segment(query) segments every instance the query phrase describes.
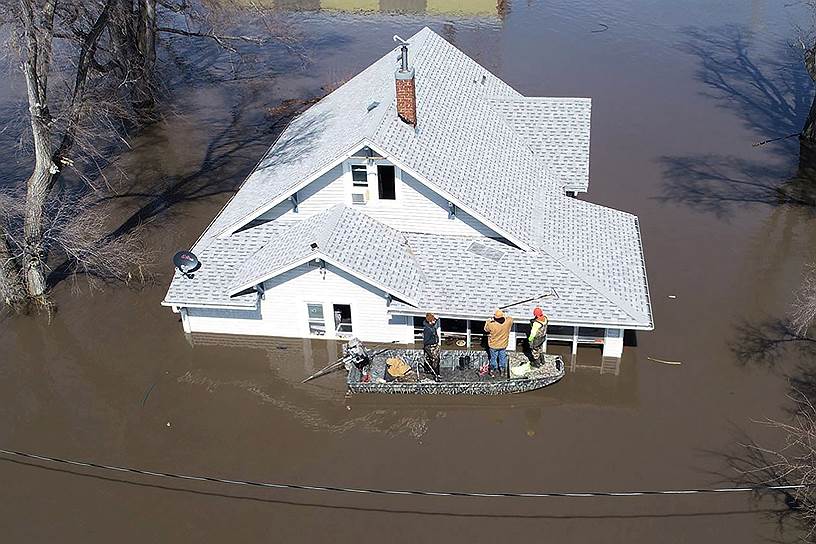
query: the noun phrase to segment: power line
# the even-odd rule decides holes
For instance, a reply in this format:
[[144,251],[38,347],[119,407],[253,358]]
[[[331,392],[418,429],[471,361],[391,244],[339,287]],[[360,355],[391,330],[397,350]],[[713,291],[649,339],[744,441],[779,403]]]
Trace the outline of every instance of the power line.
[[251,487],[310,491],[382,495],[491,498],[546,498],[553,497],[576,498],[599,497],[626,497],[660,495],[683,495],[772,491],[786,491],[806,488],[802,484],[779,485],[769,485],[723,488],[706,488],[675,490],[645,490],[608,492],[600,491],[578,492],[474,492],[378,489],[267,482],[181,474],[148,470],[60,458],[13,450],[0,449],[0,454],[66,465],[180,480],[213,482],[218,483]]

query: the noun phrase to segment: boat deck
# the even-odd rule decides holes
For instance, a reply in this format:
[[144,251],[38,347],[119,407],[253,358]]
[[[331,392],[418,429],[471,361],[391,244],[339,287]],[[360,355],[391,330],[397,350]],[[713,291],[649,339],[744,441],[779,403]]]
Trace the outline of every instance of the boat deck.
[[[476,383],[481,382],[490,383],[498,381],[511,379],[506,370],[503,375],[492,377],[488,374],[484,376],[479,375],[479,367],[488,361],[487,353],[483,351],[442,351],[440,355],[440,383]],[[372,381],[378,383],[386,380],[386,360],[392,357],[400,358],[408,364],[416,372],[419,367],[418,380],[433,380],[433,374],[425,371],[423,366],[426,359],[423,350],[390,350],[377,354],[373,359],[369,369]],[[534,369],[521,378],[512,378],[521,380],[535,378],[543,378],[557,375],[562,371],[557,368],[557,355],[544,355],[545,362],[542,366]],[[508,352],[508,363],[512,366],[517,366],[529,362],[526,355],[516,352]]]

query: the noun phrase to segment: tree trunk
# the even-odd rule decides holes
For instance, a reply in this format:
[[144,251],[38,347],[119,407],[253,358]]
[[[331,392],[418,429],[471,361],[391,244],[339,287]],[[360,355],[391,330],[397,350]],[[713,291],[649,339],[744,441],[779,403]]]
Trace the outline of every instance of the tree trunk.
[[816,95],[813,101],[807,118],[800,136],[801,139],[812,144],[816,144]]
[[[803,129],[800,135],[800,139],[812,144],[816,144],[816,97],[814,97],[808,116]],[[812,80],[816,83],[816,45],[805,52],[805,66]]]
[[34,170],[28,180],[26,198],[24,220],[24,271],[28,295],[32,298],[42,298],[45,291],[46,256],[43,246],[43,228],[44,212],[53,177],[57,172],[56,166],[51,163],[49,152],[47,162],[40,159],[44,150],[35,150],[37,157]]
[[27,181],[24,220],[24,245],[23,270],[28,296],[41,299],[45,290],[45,267],[43,247],[43,212],[54,177],[59,171],[52,159],[51,117],[48,111],[47,94],[47,80],[50,69],[53,38],[53,27],[55,0],[47,0],[41,10],[31,0],[21,0],[25,30],[26,52],[23,67],[26,83],[35,155],[35,167]]
[[139,74],[135,84],[133,101],[135,108],[143,113],[152,112],[155,102],[152,80],[152,75],[156,60],[157,23],[156,18],[156,0],[138,0],[138,15],[136,31],[136,45],[137,55],[131,61],[139,67]]

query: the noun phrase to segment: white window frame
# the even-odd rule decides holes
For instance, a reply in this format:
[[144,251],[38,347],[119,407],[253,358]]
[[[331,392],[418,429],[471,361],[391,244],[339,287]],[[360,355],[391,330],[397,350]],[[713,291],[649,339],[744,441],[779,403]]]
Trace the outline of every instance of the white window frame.
[[[401,202],[403,192],[402,171],[398,166],[391,162],[383,159],[375,160],[370,164],[366,159],[350,159],[343,162],[343,168],[344,184],[346,195],[346,201],[348,205],[357,206],[395,206]],[[395,199],[379,199],[379,180],[377,167],[380,165],[394,167],[395,177]],[[354,185],[352,174],[352,166],[365,166],[367,171],[368,187],[365,189]],[[367,192],[367,199],[366,204],[355,204],[352,199],[352,193],[361,193],[364,189]]]
[[[329,337],[328,332],[329,330],[326,324],[327,321],[326,316],[326,307],[323,302],[311,301],[305,301],[306,317],[306,322],[307,332],[310,337],[321,338],[325,338]],[[322,316],[323,329],[323,334],[314,333],[312,330],[312,325],[313,321],[310,314],[309,309],[310,306],[321,306],[323,317]],[[333,311],[332,313],[332,322],[333,320]],[[333,333],[330,337],[334,337]]]
[[[332,330],[334,338],[344,338],[346,339],[352,337],[354,333],[354,305],[350,302],[341,302],[333,301],[329,303],[332,310],[331,314],[331,318],[333,326]],[[350,311],[351,327],[353,331],[346,333],[341,333],[336,329],[338,328],[334,317],[334,305],[341,305],[348,306]]]

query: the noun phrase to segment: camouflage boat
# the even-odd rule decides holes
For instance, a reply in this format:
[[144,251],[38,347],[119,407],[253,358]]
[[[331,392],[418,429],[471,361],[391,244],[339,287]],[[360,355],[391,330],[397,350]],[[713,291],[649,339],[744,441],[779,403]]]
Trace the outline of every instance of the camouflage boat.
[[[543,388],[560,380],[565,374],[563,359],[557,355],[544,355],[541,366],[531,367],[528,356],[517,352],[508,352],[509,371],[502,376],[480,375],[479,369],[488,362],[487,351],[476,351],[442,350],[440,356],[440,373],[438,379],[424,368],[425,358],[424,352],[419,349],[387,349],[371,353],[353,339],[345,348],[345,365],[348,372],[347,382],[349,393],[449,395],[495,395],[527,392]],[[387,367],[397,361],[404,369],[406,364],[411,370],[397,379],[389,374]]]

